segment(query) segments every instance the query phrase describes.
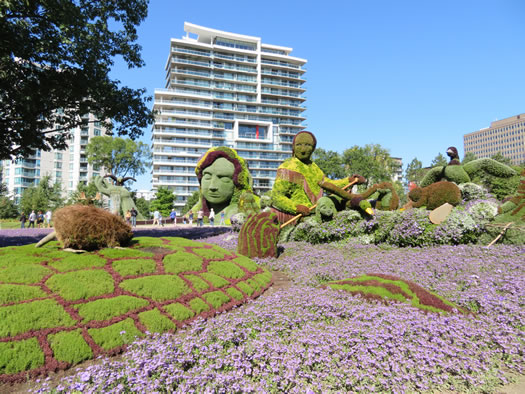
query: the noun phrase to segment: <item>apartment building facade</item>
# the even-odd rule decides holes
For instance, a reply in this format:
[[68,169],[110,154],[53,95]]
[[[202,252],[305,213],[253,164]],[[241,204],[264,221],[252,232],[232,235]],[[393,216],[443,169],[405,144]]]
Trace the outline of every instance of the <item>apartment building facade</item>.
[[254,181],[253,185],[256,192],[261,194],[272,189],[278,166],[292,154],[292,141],[295,134],[304,129],[305,91],[303,86],[306,60],[290,55],[292,48],[262,43],[261,38],[231,33],[185,23],[184,28],[186,35],[180,39],[171,39],[170,50],[166,66],[166,88],[155,90],[154,105],[157,114],[152,134],[153,163],[152,172],[152,188],[167,187],[177,195],[175,206],[180,208],[198,187],[198,181],[194,171],[198,159],[212,146],[227,146],[234,149],[246,160]]
[[511,160],[513,164],[518,165],[525,162],[525,113],[500,120],[492,122],[489,127],[463,135],[465,153],[470,152],[474,153],[479,158],[490,157],[499,152]]
[[4,160],[2,164],[2,170],[3,182],[8,186],[9,194],[18,202],[24,190],[32,186],[38,185],[42,177],[49,175],[52,183],[58,182],[62,184],[63,197],[66,197],[75,191],[80,181],[86,183],[97,175],[104,175],[103,169],[88,164],[85,148],[92,137],[105,135],[106,131],[93,115],[87,115],[82,118],[88,121],[86,125],[70,130],[71,137],[67,150],[36,151],[34,155],[14,161]]

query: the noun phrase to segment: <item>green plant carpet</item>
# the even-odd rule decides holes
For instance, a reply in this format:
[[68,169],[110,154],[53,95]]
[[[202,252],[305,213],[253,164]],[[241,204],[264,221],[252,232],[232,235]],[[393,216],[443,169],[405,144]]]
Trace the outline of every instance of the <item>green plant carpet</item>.
[[102,354],[109,355],[123,351],[135,338],[154,333],[172,332],[199,317],[206,318],[239,305],[259,295],[272,284],[272,275],[249,259],[213,245],[181,238],[159,238],[141,237],[134,239],[131,247],[126,249],[104,249],[96,252],[77,254],[60,250],[56,241],[38,249],[33,245],[0,248],[0,382],[18,381],[53,370],[64,369]]

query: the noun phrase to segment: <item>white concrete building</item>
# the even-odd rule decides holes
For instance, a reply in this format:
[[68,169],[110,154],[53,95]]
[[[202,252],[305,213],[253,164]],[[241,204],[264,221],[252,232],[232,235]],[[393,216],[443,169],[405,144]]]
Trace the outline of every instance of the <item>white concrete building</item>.
[[35,155],[14,161],[4,160],[3,165],[3,182],[7,184],[10,195],[18,201],[25,189],[38,184],[43,176],[49,175],[53,184],[57,181],[62,183],[63,196],[67,197],[71,192],[75,191],[79,182],[87,182],[97,175],[105,175],[103,170],[88,164],[85,149],[90,139],[95,136],[105,135],[105,130],[93,115],[83,117],[89,120],[87,125],[71,130],[71,141],[67,150],[60,151],[56,150],[48,151],[37,151]]
[[158,112],[153,130],[153,189],[163,186],[173,190],[177,196],[176,207],[182,207],[187,199],[198,187],[198,181],[194,171],[198,158],[213,146],[227,146],[234,149],[246,160],[254,181],[254,188],[258,194],[271,190],[278,166],[291,155],[292,140],[295,134],[304,128],[304,77],[306,60],[290,55],[292,48],[261,43],[261,38],[226,32],[185,23],[184,28],[187,34],[182,39],[171,39],[170,50],[166,66],[166,88],[155,90],[154,107]]

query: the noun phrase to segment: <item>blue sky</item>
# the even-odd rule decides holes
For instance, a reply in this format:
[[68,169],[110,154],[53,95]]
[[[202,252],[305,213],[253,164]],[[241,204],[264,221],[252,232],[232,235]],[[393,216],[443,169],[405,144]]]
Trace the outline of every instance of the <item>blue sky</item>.
[[[306,59],[306,119],[307,129],[316,135],[319,147],[340,152],[354,145],[377,143],[388,149],[391,155],[402,158],[405,165],[416,157],[427,166],[438,153],[444,153],[448,146],[456,146],[463,157],[463,134],[489,126],[492,121],[525,112],[525,1],[518,0],[436,1],[286,1],[188,1],[150,0],[149,14],[138,30],[145,68],[128,70],[120,60],[114,65],[113,76],[129,87],[146,87],[150,96],[155,88],[164,88],[164,67],[169,51],[170,39],[185,36],[183,25],[185,21],[204,26],[236,33],[261,37],[264,43],[293,47],[292,55]],[[134,187],[140,189],[150,189],[150,173],[140,177]],[[148,128],[142,140],[150,142],[152,132]]]

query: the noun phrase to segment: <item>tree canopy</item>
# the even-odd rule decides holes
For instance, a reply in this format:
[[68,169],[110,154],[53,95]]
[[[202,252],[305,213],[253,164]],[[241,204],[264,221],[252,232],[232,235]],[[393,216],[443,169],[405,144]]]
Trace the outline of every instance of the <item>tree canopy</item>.
[[20,202],[20,210],[28,215],[32,210],[45,212],[49,209],[53,211],[63,205],[62,190],[61,191],[62,184],[57,182],[53,184],[51,182],[51,178],[47,175],[41,178],[39,183],[37,186],[33,186],[24,190]]
[[431,167],[442,166],[446,166],[448,162],[447,163],[447,158],[441,153],[439,153],[432,161],[430,165]]
[[148,0],[138,0],[131,2],[127,0],[12,0],[0,2],[0,29],[2,36],[0,43],[0,97],[2,109],[0,113],[0,160],[30,155],[37,149],[64,149],[67,145],[69,134],[68,130],[88,122],[84,115],[93,113],[107,129],[134,138],[143,134],[142,129],[153,121],[153,115],[146,103],[151,99],[144,97],[145,89],[133,89],[121,85],[120,81],[109,77],[116,56],[121,56],[130,68],[144,66],[140,53],[141,47],[136,43],[137,37],[136,26],[144,20],[147,14]]
[[92,137],[86,148],[86,153],[89,163],[94,165],[103,166],[107,172],[118,177],[122,177],[129,176],[133,177],[145,173],[147,168],[150,167],[152,155],[149,145],[144,143],[118,137],[104,136]]
[[407,166],[406,170],[405,171],[405,175],[406,183],[414,182],[415,184],[419,184],[419,183],[422,179],[424,177],[425,171],[422,166],[422,162],[420,161],[416,158],[414,158]]
[[164,187],[160,187],[156,193],[156,198],[150,202],[150,211],[154,211],[157,210],[161,213],[163,217],[168,217],[171,210],[174,206],[174,202],[176,198],[172,191]]
[[337,152],[333,151],[327,151],[321,148],[317,148],[313,154],[313,160],[324,172],[326,176],[332,179],[339,179],[345,176],[344,166],[343,165],[341,156]]
[[342,160],[347,174],[358,174],[367,178],[367,186],[383,181],[391,181],[394,174],[395,165],[390,155],[388,150],[382,147],[378,144],[368,144],[363,147],[357,145],[345,150],[342,155]]
[[477,159],[477,156],[472,152],[466,152],[464,157],[462,161],[460,162],[463,164],[465,164],[469,162]]

